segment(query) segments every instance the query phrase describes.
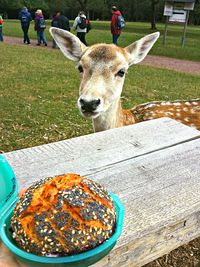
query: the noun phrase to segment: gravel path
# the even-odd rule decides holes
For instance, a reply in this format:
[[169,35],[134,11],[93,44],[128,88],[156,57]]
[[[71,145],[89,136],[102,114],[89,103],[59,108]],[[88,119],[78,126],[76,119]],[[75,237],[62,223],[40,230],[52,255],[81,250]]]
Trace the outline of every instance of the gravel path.
[[142,64],[146,65],[150,65],[162,68],[165,68],[175,70],[180,72],[189,73],[196,75],[200,75],[200,61],[198,62],[186,60],[182,60],[173,58],[164,57],[160,56],[156,56],[148,55],[144,60]]
[[[200,77],[200,61],[198,62],[191,61],[187,60],[183,60],[165,57],[148,55],[143,61],[141,64],[148,65],[161,68],[171,69],[180,72],[189,73],[195,75],[199,75]],[[22,41],[22,38],[11,37],[5,36],[4,38],[4,42],[19,45],[24,45]],[[37,42],[36,40],[31,40],[31,42],[30,46],[32,47],[43,48],[43,46],[38,47],[37,44],[36,46]],[[46,48],[52,49],[51,46],[51,42],[48,42],[48,47]]]

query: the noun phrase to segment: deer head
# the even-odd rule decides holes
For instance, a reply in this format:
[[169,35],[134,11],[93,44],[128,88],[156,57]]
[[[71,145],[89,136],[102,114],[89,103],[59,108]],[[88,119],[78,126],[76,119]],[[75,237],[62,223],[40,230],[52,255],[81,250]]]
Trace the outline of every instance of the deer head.
[[110,128],[122,126],[123,124],[120,113],[121,106],[120,101],[120,97],[122,92],[125,76],[129,67],[142,61],[148,53],[159,36],[159,32],[153,33],[146,36],[126,47],[122,48],[112,44],[98,44],[87,47],[74,35],[67,31],[51,27],[50,32],[63,54],[69,59],[74,61],[78,61],[78,68],[81,78],[79,93],[78,106],[81,113],[84,117],[93,119],[93,123],[95,131],[105,130]]

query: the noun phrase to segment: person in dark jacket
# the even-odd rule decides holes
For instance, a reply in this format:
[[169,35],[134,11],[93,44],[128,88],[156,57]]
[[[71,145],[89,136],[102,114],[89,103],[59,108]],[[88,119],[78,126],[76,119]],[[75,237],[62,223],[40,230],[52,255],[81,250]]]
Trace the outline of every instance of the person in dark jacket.
[[34,28],[37,33],[37,44],[39,47],[42,41],[47,47],[47,43],[46,38],[44,32],[46,27],[45,24],[45,20],[41,9],[39,9],[36,11],[35,22]]
[[113,44],[116,44],[117,46],[118,39],[121,33],[121,29],[118,26],[118,16],[121,16],[121,13],[116,6],[113,6],[111,10],[112,12],[111,27],[112,38]]
[[19,13],[18,17],[21,22],[21,26],[24,34],[24,43],[30,44],[30,40],[28,35],[29,25],[30,27],[30,22],[32,19],[31,14],[29,13],[27,8],[25,7],[23,7]]
[[[51,24],[52,27],[60,28],[64,30],[70,31],[69,19],[66,16],[65,17],[63,12],[58,11],[54,17],[53,18]],[[57,46],[55,41],[53,38],[52,44],[52,48],[56,48]]]
[[65,16],[63,12],[62,11],[57,13],[61,13],[60,14],[58,17],[58,28],[65,30],[70,31],[69,19]]
[[[53,16],[51,23],[51,27],[55,27],[58,28],[58,19],[60,15],[60,12],[57,12],[56,15]],[[54,39],[52,41],[52,48],[57,48],[57,45]]]

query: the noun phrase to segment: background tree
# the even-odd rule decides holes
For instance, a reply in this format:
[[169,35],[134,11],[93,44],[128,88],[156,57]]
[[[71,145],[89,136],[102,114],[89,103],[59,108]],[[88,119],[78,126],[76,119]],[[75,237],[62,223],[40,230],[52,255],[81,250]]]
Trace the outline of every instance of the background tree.
[[[150,26],[152,30],[156,30],[156,22],[159,21],[159,22],[164,21],[163,11],[164,7],[164,1],[154,0],[88,0],[0,0],[0,13],[8,12],[9,18],[17,18],[18,10],[23,6],[27,6],[31,11],[33,16],[36,9],[39,8],[44,9],[46,18],[51,18],[54,13],[58,10],[62,10],[70,19],[74,19],[77,15],[80,10],[86,11],[89,16],[91,20],[111,20],[111,6],[114,5],[118,6],[124,17],[126,21],[143,21],[150,22]],[[189,23],[200,24],[200,0],[196,0],[194,11],[190,11]]]
[[197,0],[195,4],[194,11],[190,13],[190,19],[191,17],[190,21],[196,25],[200,25],[200,0]]
[[67,9],[67,2],[69,1],[63,0],[46,0],[47,6],[48,4],[49,12],[50,16],[54,15],[58,10],[62,10],[62,11]]
[[40,8],[40,9],[44,10],[48,10],[49,8],[49,7],[48,3],[44,0],[21,0],[22,5],[21,6],[21,7],[26,6],[29,10],[34,9]]
[[21,8],[22,2],[21,0],[12,0],[14,1],[6,0],[0,0],[0,7],[2,10],[11,9],[18,9],[20,6]]
[[156,29],[156,6],[159,2],[159,0],[151,0],[151,29],[154,30]]

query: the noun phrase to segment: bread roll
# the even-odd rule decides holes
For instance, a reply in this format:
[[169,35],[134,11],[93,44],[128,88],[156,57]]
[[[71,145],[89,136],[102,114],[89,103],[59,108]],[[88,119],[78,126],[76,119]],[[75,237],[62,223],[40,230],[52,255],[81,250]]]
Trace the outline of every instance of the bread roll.
[[96,247],[109,239],[115,229],[116,219],[116,213],[114,204],[107,191],[99,184],[88,179],[75,174],[63,174],[65,175],[56,176],[52,178],[46,178],[39,181],[29,187],[19,200],[15,208],[11,221],[11,227],[13,231],[13,238],[19,247],[26,251],[37,255],[46,256],[61,256],[72,255],[80,253]]

